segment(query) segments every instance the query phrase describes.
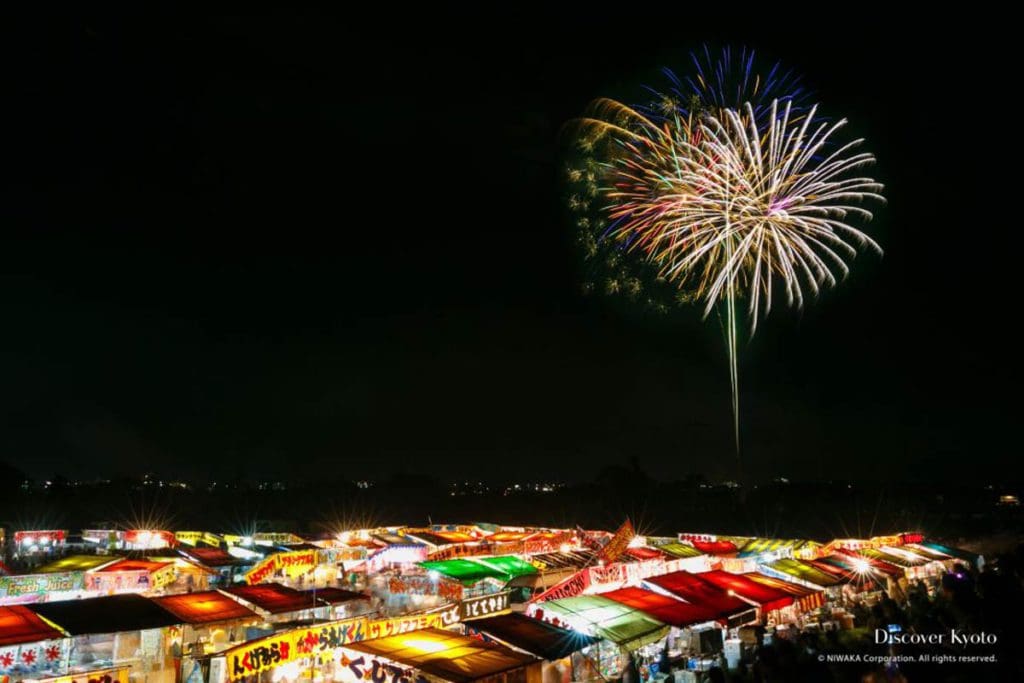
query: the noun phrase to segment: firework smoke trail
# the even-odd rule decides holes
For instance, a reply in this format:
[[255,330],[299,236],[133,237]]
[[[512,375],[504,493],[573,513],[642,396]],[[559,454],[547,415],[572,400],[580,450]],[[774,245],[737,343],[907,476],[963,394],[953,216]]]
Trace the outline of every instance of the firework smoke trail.
[[578,121],[583,142],[590,148],[605,145],[603,194],[611,227],[601,235],[642,256],[679,289],[703,301],[705,319],[720,303],[724,309],[736,445],[739,452],[738,345],[738,299],[745,299],[753,337],[760,318],[770,313],[775,289],[784,290],[786,306],[801,308],[807,296],[815,296],[849,274],[847,263],[864,247],[882,253],[877,243],[850,223],[855,219],[869,220],[873,215],[861,205],[868,200],[883,201],[882,186],[858,171],[875,160],[869,153],[855,151],[862,139],[843,144],[833,141],[846,120],[831,123],[817,117],[817,105],[805,111],[792,102],[775,99],[758,110],[749,101],[738,107],[696,112],[653,113],[606,99],[595,101],[589,116]]

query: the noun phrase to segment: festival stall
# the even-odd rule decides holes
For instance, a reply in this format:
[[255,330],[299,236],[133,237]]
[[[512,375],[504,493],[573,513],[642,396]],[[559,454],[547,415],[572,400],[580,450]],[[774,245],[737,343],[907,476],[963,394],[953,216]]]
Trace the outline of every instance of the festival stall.
[[24,678],[44,676],[62,671],[66,660],[69,641],[64,633],[45,621],[25,606],[0,607],[0,676],[7,677],[14,681]]
[[586,595],[530,604],[527,612],[529,616],[563,628],[568,628],[586,635],[597,637],[608,643],[600,643],[593,654],[595,664],[603,677],[610,678],[620,674],[626,663],[627,653],[638,650],[646,645],[660,641],[669,633],[669,625],[625,604],[597,595]]
[[516,651],[493,642],[488,642],[436,628],[429,628],[409,633],[373,640],[350,643],[334,680],[340,683],[363,683],[364,679],[378,680],[385,676],[394,680],[403,679],[420,683],[427,681],[443,681],[458,683],[485,680],[495,683],[541,683],[541,661],[531,655]]
[[589,655],[591,649],[597,646],[601,639],[556,626],[518,613],[511,613],[472,621],[464,624],[466,635],[498,643],[542,659],[542,680],[562,683],[600,678],[594,664]]
[[709,610],[714,619],[725,621],[729,628],[752,622],[757,620],[756,610],[750,605],[729,592],[702,578],[704,574],[694,574],[683,570],[661,576],[651,577],[646,580],[647,586],[654,590],[673,596],[692,604],[701,606]]
[[71,637],[63,673],[94,677],[95,670],[128,667],[133,674],[151,683],[172,683],[175,679],[175,653],[173,649],[172,630],[176,630],[179,619],[150,600],[132,592],[107,597],[33,604],[30,609],[48,622],[53,624]]
[[157,593],[176,581],[176,570],[174,562],[157,562],[140,559],[121,559],[115,562],[87,572],[85,576],[85,589],[97,595],[110,595],[129,592],[140,593]]

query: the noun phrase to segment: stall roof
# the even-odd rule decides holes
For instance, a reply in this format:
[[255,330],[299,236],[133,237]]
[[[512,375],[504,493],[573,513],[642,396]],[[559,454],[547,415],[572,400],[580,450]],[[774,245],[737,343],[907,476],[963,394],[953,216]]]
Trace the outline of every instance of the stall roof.
[[825,572],[810,564],[796,559],[784,558],[771,563],[766,566],[774,570],[822,587],[827,587],[839,585],[842,581],[833,575]]
[[64,634],[47,623],[37,614],[24,606],[8,606],[0,608],[0,646],[7,646],[63,638]]
[[734,596],[729,595],[727,591],[704,579],[699,575],[684,571],[678,571],[666,575],[647,578],[646,581],[693,604],[708,608],[716,617],[722,619],[751,609],[747,603]]
[[419,562],[420,566],[466,583],[471,583],[486,578],[493,578],[506,581],[518,576],[537,573],[537,569],[533,565],[514,556],[500,556],[498,557],[482,557],[464,558],[440,561],[429,561]]
[[121,559],[115,556],[85,555],[72,555],[50,562],[35,570],[35,573],[52,573],[74,571],[86,571],[95,569],[104,565],[113,563]]
[[404,532],[407,537],[421,541],[434,546],[440,546],[464,543],[470,543],[479,541],[480,540],[468,534],[459,532],[438,532],[426,530],[407,530]]
[[855,581],[862,582],[866,580],[877,581],[887,576],[899,578],[904,576],[904,571],[897,566],[883,561],[853,554],[841,553],[834,553],[814,561],[816,565],[826,564],[839,568]]
[[184,556],[208,567],[237,566],[245,563],[227,552],[219,548],[181,547],[177,550]]
[[133,572],[154,572],[171,564],[167,562],[158,562],[141,559],[122,559],[118,561],[96,570],[98,572],[124,572],[128,571]]
[[727,555],[736,554],[738,550],[737,546],[730,541],[721,540],[715,541],[693,541],[693,546],[703,554],[712,555]]
[[616,601],[596,595],[587,595],[543,602],[538,607],[537,616],[550,620],[553,616],[558,621],[555,625],[571,626],[573,622],[585,624],[597,635],[628,649],[635,649],[660,639],[668,632],[668,625],[640,611]]
[[747,579],[784,592],[796,597],[803,597],[820,591],[801,584],[786,581],[782,579],[756,572],[750,572],[741,575]]
[[136,594],[118,595],[85,599],[38,603],[27,606],[34,612],[72,635],[111,633],[158,628],[178,624],[180,620],[151,600]]
[[550,661],[561,659],[581,649],[598,642],[598,638],[555,626],[519,613],[511,613],[472,621],[469,627],[510,645]]
[[359,600],[370,600],[371,598],[367,594],[334,587],[327,587],[316,589],[308,589],[299,592],[308,594],[317,600],[330,605],[336,605]]
[[778,550],[785,549],[797,550],[807,548],[820,547],[820,544],[807,540],[795,539],[754,538],[741,545],[739,549],[741,557],[745,557]]
[[903,549],[914,553],[920,556],[936,561],[944,561],[953,559],[952,555],[924,546],[917,544],[912,545],[907,545],[899,546]]
[[667,554],[656,548],[640,546],[642,547],[631,548],[627,548],[625,554],[637,560],[665,559],[666,555]]
[[852,551],[843,551],[837,555],[844,558],[848,561],[853,558],[868,562],[870,566],[882,573],[897,579],[905,576],[904,569],[894,564],[878,559],[862,556]]
[[490,542],[509,542],[522,541],[535,535],[536,535],[536,532],[528,531],[519,532],[515,531],[498,531],[489,535],[484,539]]
[[318,551],[323,549],[319,546],[309,542],[302,542],[300,543],[280,544],[278,547],[284,552],[312,550]]
[[690,545],[674,541],[657,546],[661,550],[677,558],[684,558],[697,557],[703,554],[701,551]]
[[825,562],[819,559],[805,561],[808,565],[812,566],[825,573],[834,576],[841,583],[859,583],[857,572],[852,570],[852,566],[848,563],[843,564],[834,560],[830,562]]
[[701,573],[701,578],[706,580],[726,591],[758,605],[766,612],[776,610],[791,605],[794,601],[793,596],[785,591],[762,584],[740,575],[718,570]]
[[593,561],[594,557],[592,553],[581,551],[568,551],[566,552],[554,552],[537,554],[531,556],[531,560],[547,568],[556,569],[568,568],[579,569]]
[[256,585],[236,586],[220,589],[225,592],[272,614],[277,614],[315,608],[324,604],[310,594],[298,591],[276,583],[265,583]]
[[871,548],[858,550],[858,554],[862,555],[867,558],[877,560],[905,568],[916,567],[927,562],[919,556],[910,553],[900,554],[890,552],[889,549],[883,550]]
[[527,666],[538,661],[533,656],[517,652],[500,645],[486,642],[440,629],[430,628],[373,640],[348,643],[346,648],[391,660],[397,663],[454,683],[465,683]]
[[471,583],[487,578],[506,578],[507,574],[497,569],[486,566],[468,559],[454,559],[439,561],[423,561],[418,564],[429,571],[435,571],[448,577],[467,583]]
[[163,608],[180,619],[182,623],[193,624],[202,624],[212,622],[254,617],[259,617],[256,613],[234,600],[217,591],[204,591],[158,597],[151,599]]
[[974,563],[976,563],[980,555],[963,549],[951,547],[932,542],[925,541],[919,544],[913,544],[909,547],[923,547],[949,556],[958,559]]
[[623,604],[629,607],[643,612],[663,622],[679,628],[715,620],[716,616],[712,610],[701,605],[693,604],[655,592],[635,587],[628,587],[600,594],[601,596]]
[[512,555],[506,556],[484,557],[471,558],[474,561],[492,567],[499,569],[511,578],[518,576],[533,574],[537,573],[537,568],[532,564]]

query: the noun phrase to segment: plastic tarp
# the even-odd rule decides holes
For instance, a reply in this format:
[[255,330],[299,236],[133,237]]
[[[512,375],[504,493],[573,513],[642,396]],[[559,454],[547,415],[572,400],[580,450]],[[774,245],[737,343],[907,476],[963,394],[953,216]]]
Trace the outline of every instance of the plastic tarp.
[[747,603],[701,577],[701,575],[683,571],[679,571],[661,576],[648,578],[645,581],[658,587],[667,592],[677,596],[689,603],[707,608],[719,619],[724,619],[751,609]]
[[671,542],[657,546],[661,550],[677,558],[688,558],[701,556],[704,553],[692,546],[678,542]]
[[85,599],[38,603],[27,606],[35,613],[72,635],[102,634],[152,629],[179,624],[181,620],[149,599],[136,594],[118,595]]
[[7,646],[63,638],[64,634],[45,622],[38,614],[23,606],[0,607],[0,646]]
[[217,591],[204,591],[198,592],[157,597],[152,600],[186,624],[200,624],[218,621],[247,618],[258,618],[257,614],[236,601]]
[[237,586],[221,589],[225,592],[272,614],[277,614],[315,608],[324,604],[313,597],[311,593],[301,592],[276,583],[261,584],[242,586]]
[[537,619],[531,618],[519,613],[512,613],[472,621],[467,626],[473,630],[550,661],[558,660],[597,642],[597,638],[571,630],[561,628]]
[[536,616],[561,626],[599,636],[629,650],[633,650],[661,639],[668,633],[669,626],[640,611],[610,599],[595,595],[588,595],[543,602],[539,604]]
[[771,563],[766,566],[774,570],[821,587],[829,587],[838,585],[842,583],[841,579],[812,565],[802,561],[794,559],[784,558]]
[[658,620],[676,627],[681,628],[700,623],[716,620],[716,614],[711,610],[700,605],[695,605],[662,594],[636,587],[628,587],[600,594],[601,596],[621,603],[631,608],[642,611]]
[[455,683],[465,683],[525,667],[538,661],[533,656],[515,651],[503,646],[439,629],[430,628],[378,639],[351,643],[344,645],[349,649],[390,660],[404,666],[414,668],[432,676]]
[[487,578],[492,578],[504,581],[508,581],[518,576],[537,573],[536,567],[514,556],[500,556],[498,557],[464,558],[448,560],[419,562],[420,566],[430,571],[435,571],[445,576],[468,584]]
[[721,571],[711,571],[699,575],[704,579],[733,594],[758,605],[766,612],[780,609],[791,605],[794,601],[793,596],[786,592],[751,580],[742,575]]

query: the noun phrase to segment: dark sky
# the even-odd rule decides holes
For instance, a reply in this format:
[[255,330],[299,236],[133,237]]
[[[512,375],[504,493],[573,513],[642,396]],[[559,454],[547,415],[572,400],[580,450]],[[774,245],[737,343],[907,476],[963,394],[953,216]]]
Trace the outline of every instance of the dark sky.
[[969,18],[931,16],[926,28],[868,16],[841,21],[808,15],[776,27],[765,17],[636,14],[551,16],[521,9],[507,15],[402,14],[397,5],[376,19],[288,10],[259,15],[53,16],[21,22],[6,43],[2,207],[0,458],[39,478],[59,471],[75,478],[154,471],[170,477],[317,477],[326,470],[375,479],[397,469],[454,478],[589,479],[599,467],[635,455],[649,473],[670,478],[701,470],[714,478],[734,474],[727,371],[720,330],[692,319],[657,321],[581,297],[560,182],[558,128],[597,95],[635,93],[662,65],[685,69],[689,52],[706,40],[747,45],[800,71],[830,112],[848,117],[876,154],[889,203],[870,227],[887,254],[858,258],[851,279],[801,314],[775,314],[742,353],[743,458],[753,477],[870,479],[885,476],[987,481],[1006,478],[1016,417],[1007,398],[1016,382],[1020,224],[1012,160],[1019,149],[1010,45]]

